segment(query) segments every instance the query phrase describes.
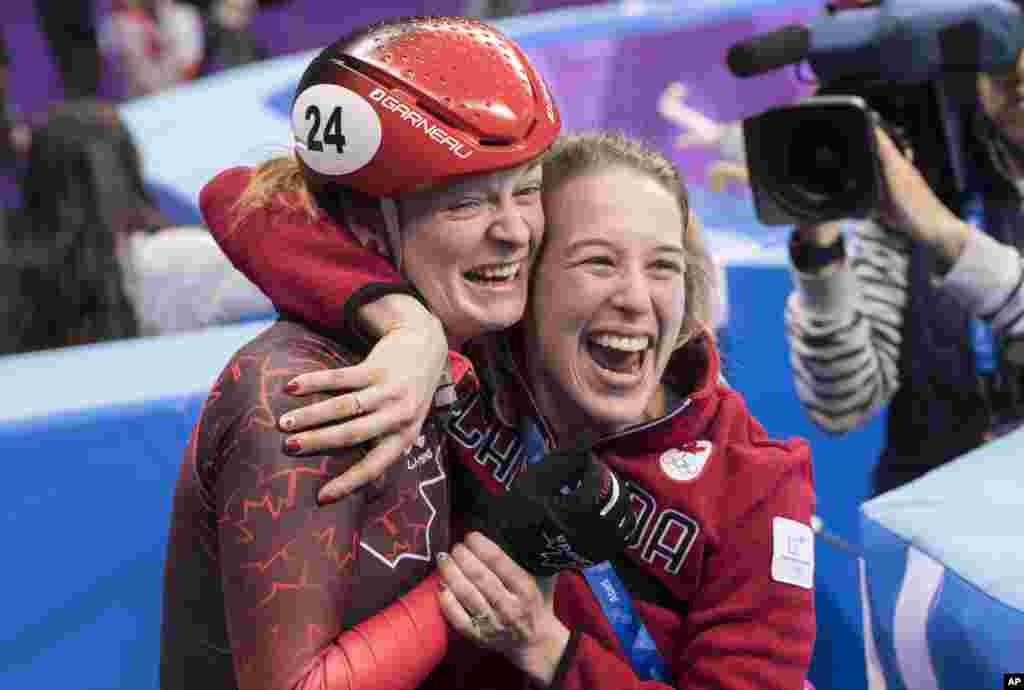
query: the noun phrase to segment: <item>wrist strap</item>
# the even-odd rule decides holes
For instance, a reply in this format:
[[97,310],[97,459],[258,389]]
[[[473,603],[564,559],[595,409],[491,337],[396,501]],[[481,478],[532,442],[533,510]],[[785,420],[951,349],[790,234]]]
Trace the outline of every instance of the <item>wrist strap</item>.
[[790,237],[789,246],[790,257],[794,267],[801,273],[814,273],[832,263],[844,260],[846,256],[846,252],[844,236],[840,234],[831,244],[823,246],[804,241],[795,230]]

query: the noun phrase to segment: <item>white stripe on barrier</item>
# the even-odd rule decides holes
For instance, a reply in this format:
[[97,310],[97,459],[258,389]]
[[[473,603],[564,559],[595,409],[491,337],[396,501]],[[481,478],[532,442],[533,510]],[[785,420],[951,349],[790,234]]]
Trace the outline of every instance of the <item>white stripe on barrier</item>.
[[864,558],[858,558],[859,585],[862,605],[863,633],[865,649],[865,661],[867,685],[868,690],[888,690],[887,683],[882,669],[872,625],[872,613],[867,584],[866,564]]
[[943,565],[917,549],[908,546],[907,563],[900,591],[897,598],[893,624],[894,645],[900,674],[907,690],[940,690],[930,656],[927,638],[927,624],[930,611],[941,586],[945,569]]

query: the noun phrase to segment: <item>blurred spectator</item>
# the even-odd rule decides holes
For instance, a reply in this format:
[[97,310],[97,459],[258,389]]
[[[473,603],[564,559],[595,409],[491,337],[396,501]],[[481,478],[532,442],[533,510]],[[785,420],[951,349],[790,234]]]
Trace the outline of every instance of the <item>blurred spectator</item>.
[[3,35],[0,32],[0,164],[4,164],[13,159],[14,154],[13,145],[12,125],[8,110],[7,95],[7,88],[9,80],[9,71],[10,63]]
[[7,89],[9,78],[9,58],[2,33],[0,33],[0,208],[10,207],[14,198],[15,160],[13,124],[8,110],[7,95]]
[[257,7],[257,0],[214,0],[206,16],[205,38],[204,45],[205,54],[200,70],[200,75],[205,76],[221,70],[239,66],[266,59],[270,53],[251,30],[250,24]]
[[47,41],[62,80],[65,97],[69,99],[77,99],[96,95],[100,76],[100,59],[94,13],[93,0],[35,0],[35,4],[39,26]]
[[161,228],[167,224],[144,188],[138,153],[133,140],[112,106],[95,100],[69,102],[56,107],[44,125],[33,134],[23,181],[23,207],[8,215],[0,267],[0,353],[25,352],[202,326],[215,321],[231,321],[270,311],[268,300],[233,268],[204,230],[197,228]]
[[151,94],[195,77],[203,58],[203,23],[199,11],[191,5],[172,0],[115,0],[114,8],[101,24],[99,39],[101,53],[110,66],[122,97],[130,98]]
[[275,316],[274,307],[258,288],[230,264],[206,228],[185,226],[165,229],[155,233],[133,233],[130,237],[124,263],[130,278],[127,284],[128,294],[135,306],[142,334],[181,332],[220,323],[236,322]]
[[33,134],[23,184],[24,205],[18,213],[9,217],[2,280],[7,281],[0,346],[1,353],[22,352],[137,335],[138,325],[133,308],[125,293],[117,252],[119,235],[133,228],[152,226],[159,218],[141,187],[141,179],[131,179],[138,168],[134,150],[118,125],[114,109],[83,102],[58,106],[45,125]]
[[[213,4],[215,4],[216,0],[180,0],[183,2],[196,7],[202,14],[206,14],[210,9]],[[260,8],[268,7],[288,3],[293,0],[257,0],[255,4]]]
[[181,0],[185,3],[191,5],[195,7],[199,10],[201,14],[206,14],[213,3],[213,0]]
[[0,210],[20,205],[19,177],[18,168],[27,151],[30,133],[27,125],[17,121],[10,111],[8,105],[8,89],[11,65],[2,33],[0,33]]

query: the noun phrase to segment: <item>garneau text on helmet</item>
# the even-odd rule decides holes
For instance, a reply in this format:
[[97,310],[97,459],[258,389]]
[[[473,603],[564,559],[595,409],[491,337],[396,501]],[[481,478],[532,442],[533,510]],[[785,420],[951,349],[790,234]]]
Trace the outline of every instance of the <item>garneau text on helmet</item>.
[[376,88],[370,94],[370,98],[389,111],[400,113],[402,121],[409,122],[413,128],[422,130],[429,138],[446,147],[455,155],[463,159],[469,158],[474,152],[470,150],[465,150],[463,144],[454,138],[443,128],[430,124],[424,115],[390,95],[384,89]]

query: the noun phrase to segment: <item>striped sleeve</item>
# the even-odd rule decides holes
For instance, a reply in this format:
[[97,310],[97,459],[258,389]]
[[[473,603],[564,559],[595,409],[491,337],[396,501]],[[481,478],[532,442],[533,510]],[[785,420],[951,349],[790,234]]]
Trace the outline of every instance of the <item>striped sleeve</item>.
[[907,290],[908,243],[906,239],[870,223],[858,224],[851,238],[848,262],[830,272],[817,275],[794,273],[796,289],[788,299],[785,316],[787,337],[797,395],[815,424],[831,433],[845,433],[864,423],[889,402],[899,387],[899,357],[903,319]]
[[1020,252],[1014,248],[998,242],[983,232],[975,231],[969,235],[962,254],[944,279],[943,287],[960,300],[971,314],[990,322],[997,339],[1024,335],[1024,265]]

